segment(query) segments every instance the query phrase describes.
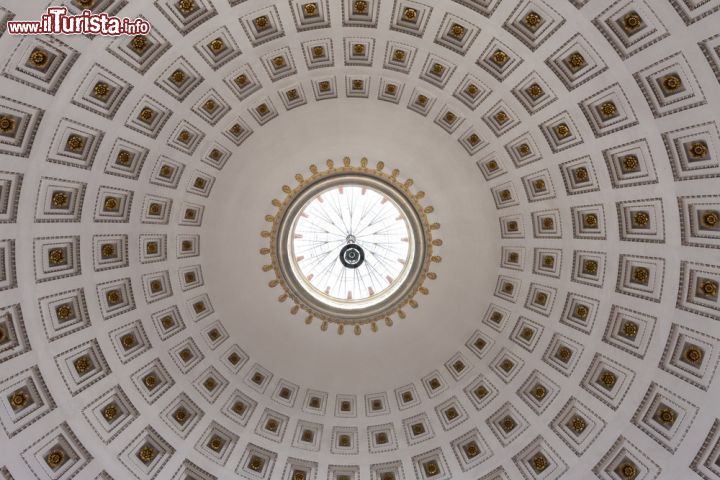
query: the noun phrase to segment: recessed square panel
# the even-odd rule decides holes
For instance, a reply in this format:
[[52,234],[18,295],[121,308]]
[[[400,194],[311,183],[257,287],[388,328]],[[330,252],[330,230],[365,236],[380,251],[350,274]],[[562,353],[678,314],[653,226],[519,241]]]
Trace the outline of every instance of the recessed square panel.
[[223,27],[207,35],[194,45],[196,51],[213,70],[217,70],[241,54],[239,46],[227,27]]
[[303,31],[322,28],[326,28],[330,26],[330,17],[328,0],[290,0],[290,6],[297,31]]
[[564,24],[565,18],[552,8],[551,4],[543,0],[524,0],[519,3],[505,22],[503,26],[506,29],[531,50],[536,50]]
[[568,90],[573,90],[583,84],[607,70],[607,66],[599,54],[588,40],[578,33],[568,40],[562,43],[562,46],[551,55],[546,61],[547,66],[553,71],[564,84]]
[[342,10],[343,26],[360,27],[369,27],[373,28],[377,26],[377,22],[380,2],[379,0],[342,0]]
[[163,90],[179,101],[183,101],[204,79],[188,60],[180,56],[167,67],[154,82],[158,86]]
[[156,0],[155,5],[177,30],[184,36],[213,17],[217,15],[217,12],[211,3],[207,0],[194,0],[191,2],[181,2],[170,0]]
[[687,59],[683,53],[679,52],[663,59],[641,70],[634,74],[635,79],[642,91],[653,113],[656,118],[703,105],[707,103],[704,93]]
[[253,47],[257,47],[259,45],[284,36],[284,31],[276,5],[271,5],[264,8],[257,10],[242,17],[239,20]]
[[78,52],[56,37],[32,35],[24,38],[11,54],[3,70],[3,76],[51,95],[55,94],[68,72],[72,67],[79,56]]
[[160,58],[171,46],[170,42],[162,35],[158,29],[151,29],[147,34],[133,35],[123,35],[115,36],[113,41],[107,46],[107,51],[137,72],[144,75]]

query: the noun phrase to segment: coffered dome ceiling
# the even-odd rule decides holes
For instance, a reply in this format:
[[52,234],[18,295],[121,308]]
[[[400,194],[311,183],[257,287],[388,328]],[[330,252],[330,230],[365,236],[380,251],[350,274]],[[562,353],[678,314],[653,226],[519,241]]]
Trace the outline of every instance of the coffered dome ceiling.
[[[0,37],[0,306],[0,475],[7,479],[428,479],[720,479],[720,390],[716,372],[720,351],[720,133],[718,129],[720,59],[719,0],[462,0],[419,3],[411,0],[157,0],[68,0],[72,13],[83,7],[152,22],[147,37]],[[346,169],[390,176],[420,204],[435,245],[419,286],[391,316],[351,327],[311,317],[287,295],[268,246],[282,203],[323,172]],[[47,4],[0,1],[0,19],[38,19]]]

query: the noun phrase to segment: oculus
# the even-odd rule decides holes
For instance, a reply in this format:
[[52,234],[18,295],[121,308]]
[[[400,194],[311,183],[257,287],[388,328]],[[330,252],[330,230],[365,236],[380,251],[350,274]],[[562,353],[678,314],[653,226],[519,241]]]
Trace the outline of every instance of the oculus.
[[382,162],[369,169],[367,159],[362,159],[359,166],[353,166],[347,157],[340,167],[331,160],[327,162],[327,170],[320,170],[314,165],[310,166],[311,176],[296,175],[297,187],[284,186],[285,199],[271,202],[278,210],[275,215],[267,215],[265,219],[273,225],[271,231],[263,231],[261,235],[270,241],[269,248],[261,249],[260,254],[271,256],[272,264],[263,266],[263,270],[275,272],[276,278],[268,283],[272,287],[281,286],[285,292],[279,297],[280,301],[293,300],[292,315],[302,310],[307,314],[305,320],[309,325],[316,317],[321,323],[321,330],[327,330],[329,323],[336,323],[340,334],[347,325],[359,336],[362,325],[369,324],[372,331],[377,331],[377,321],[392,326],[392,316],[406,317],[402,308],[408,305],[415,308],[419,305],[414,298],[417,293],[428,294],[428,289],[422,285],[426,278],[434,279],[437,275],[429,271],[432,262],[439,262],[441,258],[433,255],[433,247],[443,243],[432,238],[432,233],[440,224],[430,224],[427,216],[434,208],[420,205],[424,192],[412,193],[413,180],[400,181],[398,169],[386,174]]

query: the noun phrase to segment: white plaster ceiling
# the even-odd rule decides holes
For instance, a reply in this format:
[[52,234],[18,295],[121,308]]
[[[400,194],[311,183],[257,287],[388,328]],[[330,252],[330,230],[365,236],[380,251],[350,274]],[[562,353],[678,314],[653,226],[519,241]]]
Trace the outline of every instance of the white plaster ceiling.
[[[552,479],[556,478],[719,479],[716,365],[720,354],[720,302],[712,290],[720,280],[720,230],[698,222],[719,210],[720,136],[717,129],[719,0],[586,0],[471,0],[428,3],[367,0],[375,21],[363,27],[342,21],[355,2],[332,0],[320,4],[329,25],[304,30],[295,8],[309,2],[193,0],[207,12],[191,29],[170,21],[177,2],[96,1],[96,6],[126,17],[145,16],[153,25],[150,51],[134,56],[126,38],[0,36],[0,114],[28,118],[30,129],[0,137],[3,274],[0,300],[11,341],[0,348],[1,475],[15,479],[130,478],[150,479],[279,478],[338,479]],[[355,167],[365,158],[414,181],[443,242],[427,296],[417,295],[419,307],[372,332],[338,334],[334,324],[325,332],[277,299],[282,289],[267,287],[275,275],[263,272],[266,220],[283,185],[296,186],[294,176],[349,157]],[[101,73],[127,93],[112,114],[88,110],[85,96]],[[181,100],[162,87],[181,59],[203,79]],[[148,151],[137,176],[113,174],[118,142]],[[48,302],[85,298],[85,318],[63,332]],[[240,52],[221,65],[213,65],[201,51],[224,28]],[[70,128],[98,149],[72,163],[56,161]],[[36,19],[46,3],[0,1],[0,18]],[[46,272],[47,251],[70,239],[80,246],[60,273]],[[319,41],[333,48],[333,65],[309,69],[302,43]],[[109,188],[118,199],[133,194],[126,220],[113,222],[101,209]],[[56,70],[39,72],[25,66],[29,52],[37,48],[57,49]],[[95,257],[103,242],[126,244],[126,259],[104,270]],[[296,72],[276,80],[262,62],[287,48]],[[542,12],[546,34],[520,41],[525,9]],[[250,23],[265,14],[282,35],[255,46]],[[415,51],[408,72],[385,68],[385,56],[394,46]],[[241,100],[231,81],[249,63],[260,87]],[[492,75],[484,60],[499,47],[519,66],[502,75]],[[72,210],[59,218],[46,212],[58,187],[70,191]],[[164,121],[153,133],[139,131],[137,113],[150,104]],[[398,31],[394,19],[410,6],[420,14],[421,32]],[[374,44],[369,65],[354,65],[344,42]],[[582,49],[593,73],[561,73],[568,56]],[[454,51],[438,40],[454,22],[463,24],[467,35]],[[635,12],[646,28],[623,41],[622,19]],[[201,107],[211,92],[226,111],[220,119],[205,118]],[[485,92],[476,106],[461,99],[467,76]],[[118,311],[107,305],[107,288],[120,289],[132,305]],[[227,134],[238,117],[253,133],[237,146]],[[523,105],[524,91],[533,82],[545,90],[536,107]],[[126,414],[114,426],[104,421],[101,412],[112,401]],[[46,456],[61,445],[68,459],[57,470],[48,469]],[[86,354],[94,360],[88,376],[76,378],[73,361]],[[147,216],[151,202],[165,203],[170,215],[160,223]],[[13,411],[9,398],[25,386],[32,403]],[[185,128],[200,141],[184,153],[176,137]],[[163,333],[161,318],[176,307],[180,326]],[[215,147],[230,153],[224,165],[211,165],[207,155]],[[425,70],[443,62],[446,82],[435,83]],[[681,77],[682,93],[662,90],[668,75]],[[607,119],[595,108],[610,100],[621,114]],[[707,153],[685,161],[687,145],[705,144]],[[286,109],[286,93],[295,88],[306,101]],[[517,156],[520,143],[530,143],[534,161],[526,163]],[[157,174],[168,161],[184,166],[165,180]],[[494,132],[493,118],[502,109],[510,126]],[[199,171],[212,188],[206,197],[194,186]],[[639,329],[633,339],[616,333],[629,320]],[[137,345],[125,352],[118,340],[132,330]],[[318,98],[318,82],[331,81],[332,98]],[[619,166],[627,154],[635,155],[639,166],[624,172]],[[161,242],[157,259],[147,257],[147,239]],[[156,455],[145,464],[136,455],[149,443]],[[148,372],[161,379],[156,391],[142,386]],[[246,467],[254,455],[265,459],[260,474]],[[570,126],[569,141],[554,136],[559,122]],[[277,118],[258,118],[256,107],[265,103]],[[179,404],[191,415],[183,425],[174,420]],[[694,348],[703,358],[694,364],[680,359]],[[586,426],[576,435],[566,424],[579,417]],[[664,426],[656,417],[670,407],[673,420]],[[575,183],[574,171],[584,166],[589,180]],[[570,318],[579,304],[589,309],[586,318]],[[278,434],[267,431],[268,415],[279,421]],[[397,102],[387,100],[386,84],[396,85]],[[238,398],[247,407],[243,416],[231,412]],[[531,394],[539,383],[547,390],[541,402]],[[416,100],[418,93],[429,98],[425,115]],[[472,442],[481,452],[468,460],[466,449]],[[598,379],[609,373],[613,386],[604,389]],[[587,262],[596,262],[597,272],[579,272]],[[207,445],[216,436],[223,440],[217,452]],[[447,110],[455,114],[455,126],[444,124]],[[488,391],[481,400],[474,393],[481,383]],[[475,148],[466,143],[473,132],[480,138]],[[546,191],[533,190],[536,179],[543,179]],[[190,241],[187,254],[178,250],[182,240]],[[159,294],[150,293],[151,281],[159,282]],[[636,476],[618,473],[631,464]],[[192,307],[202,297],[205,314]],[[190,220],[186,210],[202,207]],[[427,433],[411,434],[422,423]],[[210,376],[217,386],[202,386]]]

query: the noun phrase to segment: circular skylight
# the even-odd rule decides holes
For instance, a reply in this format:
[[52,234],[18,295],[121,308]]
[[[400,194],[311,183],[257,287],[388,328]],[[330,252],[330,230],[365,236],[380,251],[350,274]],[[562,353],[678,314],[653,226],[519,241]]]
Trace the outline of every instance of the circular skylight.
[[391,315],[405,316],[401,309],[406,305],[418,306],[413,297],[419,292],[428,293],[422,286],[425,277],[436,278],[428,270],[430,262],[440,260],[432,254],[433,242],[431,232],[438,224],[429,225],[425,208],[418,203],[425,193],[413,194],[410,189],[413,182],[409,179],[402,183],[396,178],[399,173],[396,169],[389,175],[384,173],[381,161],[375,169],[367,168],[367,161],[363,159],[360,167],[353,167],[346,158],[341,168],[335,168],[332,162],[328,163],[329,169],[321,172],[313,166],[311,178],[296,177],[299,183],[296,188],[282,187],[288,198],[274,202],[279,212],[272,217],[273,227],[265,236],[270,238],[270,248],[262,250],[272,255],[272,266],[277,278],[269,286],[281,285],[286,292],[280,299],[290,298],[295,304],[291,311],[295,314],[301,309],[309,313],[305,320],[310,324],[313,318],[322,319],[321,328],[326,328],[328,322],[355,325],[355,333],[364,324],[382,320],[391,325]]
[[413,251],[413,237],[408,218],[395,201],[374,187],[350,183],[329,187],[306,201],[293,223],[288,247],[293,267],[303,285],[317,298],[343,309],[361,308],[380,302],[397,290],[409,273],[408,267]]

